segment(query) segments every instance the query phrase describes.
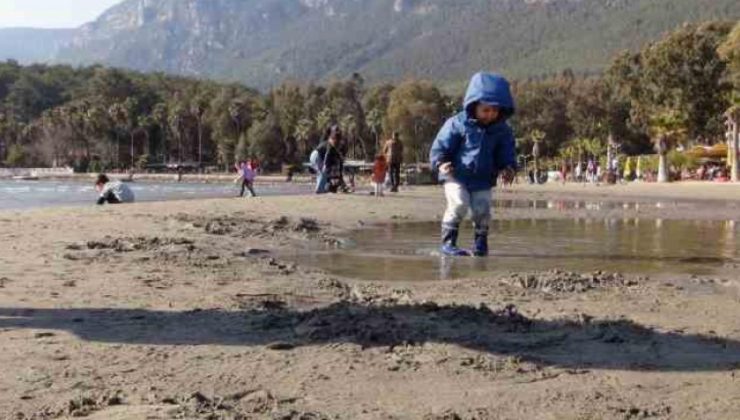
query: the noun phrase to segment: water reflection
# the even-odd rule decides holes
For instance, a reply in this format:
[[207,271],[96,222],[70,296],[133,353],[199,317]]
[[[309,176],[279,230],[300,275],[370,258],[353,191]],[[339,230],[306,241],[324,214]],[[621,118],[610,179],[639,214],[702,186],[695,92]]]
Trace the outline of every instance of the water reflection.
[[[680,204],[676,201],[640,202],[625,202],[606,200],[571,200],[563,199],[539,200],[517,199],[499,199],[494,201],[494,207],[498,209],[521,209],[544,210],[555,210],[559,211],[572,210],[600,211],[617,209],[638,211],[642,208],[648,208],[652,207],[660,209],[672,208],[676,208],[682,205],[690,206],[695,204],[687,201]],[[724,202],[718,205],[735,208],[735,203],[728,203]]]
[[[339,275],[376,280],[415,280],[444,279],[475,276],[488,272],[547,270],[555,268],[578,271],[598,270],[643,273],[665,272],[707,274],[734,262],[740,258],[736,243],[737,225],[734,221],[709,221],[643,220],[636,218],[608,219],[579,218],[546,220],[538,219],[498,220],[493,222],[491,239],[492,257],[480,259],[471,258],[453,259],[440,257],[437,252],[439,226],[435,223],[390,224],[353,233],[345,249],[294,256],[302,262],[318,266]],[[461,245],[471,241],[472,230],[466,227],[461,233]]]

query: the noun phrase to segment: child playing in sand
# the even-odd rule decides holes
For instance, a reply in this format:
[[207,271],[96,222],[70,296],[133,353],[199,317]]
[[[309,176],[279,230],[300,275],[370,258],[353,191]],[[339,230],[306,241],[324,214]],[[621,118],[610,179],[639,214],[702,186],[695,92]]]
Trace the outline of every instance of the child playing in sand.
[[384,187],[388,166],[386,158],[382,153],[376,156],[374,163],[372,180],[374,185],[375,197],[381,197],[385,194],[383,193]]
[[100,195],[97,201],[98,206],[106,203],[111,204],[130,203],[134,202],[135,199],[133,191],[126,185],[120,181],[116,180],[112,181],[104,174],[99,174],[96,182],[95,187]]
[[478,73],[471,78],[465,97],[463,111],[447,120],[435,139],[430,154],[432,167],[437,169],[444,186],[447,208],[442,221],[442,242],[441,251],[444,255],[457,256],[471,255],[468,251],[458,248],[457,244],[459,225],[470,209],[475,230],[473,255],[484,256],[488,254],[488,230],[491,214],[492,190],[500,174],[505,182],[510,182],[515,175],[516,161],[513,131],[506,121],[514,114],[515,108],[508,81],[498,74]]

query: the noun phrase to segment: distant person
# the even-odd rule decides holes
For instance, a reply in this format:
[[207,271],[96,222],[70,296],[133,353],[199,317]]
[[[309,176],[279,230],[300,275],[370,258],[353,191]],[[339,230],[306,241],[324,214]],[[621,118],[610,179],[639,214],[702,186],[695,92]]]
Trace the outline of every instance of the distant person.
[[106,203],[111,204],[132,203],[136,200],[133,191],[125,184],[117,180],[112,181],[104,174],[100,174],[97,178],[95,186],[96,190],[100,194],[96,204],[101,205]]
[[435,139],[430,152],[430,160],[433,168],[437,168],[444,185],[447,208],[442,220],[441,251],[444,255],[457,256],[468,256],[469,252],[458,247],[457,242],[460,223],[470,208],[475,231],[475,244],[472,254],[485,257],[488,253],[488,232],[491,215],[492,190],[499,175],[508,183],[515,176],[517,164],[513,131],[507,121],[514,113],[515,107],[509,83],[503,76],[491,73],[478,73],[472,77],[466,92],[463,111],[447,120]]
[[375,159],[373,167],[373,174],[372,179],[374,186],[374,192],[376,197],[381,197],[385,194],[383,193],[386,176],[388,170],[388,166],[386,158],[383,154],[379,154]]
[[330,185],[336,182],[338,176],[343,184],[342,170],[343,172],[343,157],[338,148],[342,140],[342,134],[341,129],[337,126],[333,126],[328,130],[326,139],[320,143],[311,155],[311,163],[317,174],[317,181],[315,191],[316,194],[323,194],[329,192]]
[[256,178],[256,173],[252,167],[251,162],[241,162],[235,166],[239,175],[236,182],[241,182],[240,194],[239,197],[244,197],[245,191],[249,191],[251,197],[256,197],[257,195],[254,189],[254,182]]
[[596,165],[593,159],[589,159],[587,166],[587,178],[588,182],[595,183],[596,183]]
[[389,166],[389,171],[391,186],[390,192],[398,192],[401,181],[401,169],[403,162],[404,146],[400,139],[400,133],[394,132],[391,139],[386,142],[383,148],[383,153]]
[[561,171],[560,171],[562,183],[564,185],[566,184],[569,172],[568,164],[564,162],[561,166]]

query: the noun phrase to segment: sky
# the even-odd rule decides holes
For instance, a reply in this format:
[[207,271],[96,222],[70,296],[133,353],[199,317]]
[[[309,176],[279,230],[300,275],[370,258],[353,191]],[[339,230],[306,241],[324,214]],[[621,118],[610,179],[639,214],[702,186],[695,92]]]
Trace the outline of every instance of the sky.
[[72,28],[93,20],[109,7],[122,0],[0,0],[0,27]]

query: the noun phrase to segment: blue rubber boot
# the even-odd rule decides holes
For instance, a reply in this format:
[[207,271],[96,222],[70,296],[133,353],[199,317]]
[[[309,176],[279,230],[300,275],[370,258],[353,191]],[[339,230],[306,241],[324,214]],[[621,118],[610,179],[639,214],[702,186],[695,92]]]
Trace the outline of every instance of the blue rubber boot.
[[467,250],[461,249],[457,247],[458,229],[446,228],[442,228],[442,245],[439,251],[444,255],[457,257],[470,256],[470,254]]
[[477,257],[484,257],[489,255],[488,238],[487,233],[476,233],[475,238],[475,242],[473,254]]

